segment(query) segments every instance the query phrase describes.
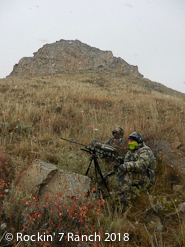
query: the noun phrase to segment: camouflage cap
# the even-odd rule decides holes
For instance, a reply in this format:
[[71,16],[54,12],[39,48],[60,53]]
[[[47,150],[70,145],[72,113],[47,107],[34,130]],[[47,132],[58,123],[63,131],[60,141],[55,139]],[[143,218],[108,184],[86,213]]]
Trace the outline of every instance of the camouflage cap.
[[143,143],[143,137],[140,133],[136,132],[134,132],[130,134],[128,139],[134,140],[135,141],[139,143]]

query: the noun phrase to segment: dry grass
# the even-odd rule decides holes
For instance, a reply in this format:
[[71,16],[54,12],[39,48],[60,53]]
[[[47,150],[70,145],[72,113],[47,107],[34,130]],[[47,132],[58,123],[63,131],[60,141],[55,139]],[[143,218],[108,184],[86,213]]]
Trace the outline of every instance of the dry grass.
[[[88,156],[80,151],[80,147],[61,140],[60,137],[72,139],[88,145],[94,138],[102,142],[110,138],[112,130],[120,125],[124,130],[126,138],[133,131],[141,132],[148,143],[152,147],[152,140],[158,139],[181,142],[185,147],[185,134],[184,130],[185,122],[184,106],[185,102],[182,98],[178,98],[145,89],[127,76],[112,75],[102,71],[98,73],[91,71],[85,73],[83,71],[76,74],[72,72],[50,76],[44,76],[29,78],[22,78],[10,77],[0,81],[0,100],[1,108],[0,117],[1,153],[8,153],[20,159],[24,166],[29,164],[28,160],[37,158],[57,164],[61,168],[84,174],[87,168],[88,162]],[[144,193],[134,200],[132,208],[124,215],[119,211],[113,213],[108,202],[104,207],[103,216],[95,220],[97,228],[102,232],[129,232],[131,240],[124,245],[129,246],[184,246],[185,241],[184,221],[179,222],[178,215],[166,216],[175,210],[173,202],[181,200],[185,198],[183,191],[180,199],[173,193],[172,186],[175,171],[167,167],[163,157],[158,161],[157,174],[157,182],[150,193],[153,198],[152,203],[150,197]],[[159,215],[165,229],[161,232],[157,232],[147,226],[148,221],[153,214]],[[115,246],[122,246],[120,242]],[[179,183],[183,184],[182,177]],[[110,246],[104,244],[101,246]]]

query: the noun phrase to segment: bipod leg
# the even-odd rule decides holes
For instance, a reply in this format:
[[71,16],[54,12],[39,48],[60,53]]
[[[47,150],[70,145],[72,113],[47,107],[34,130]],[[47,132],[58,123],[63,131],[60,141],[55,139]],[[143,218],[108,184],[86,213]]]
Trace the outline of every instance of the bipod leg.
[[93,156],[91,156],[89,165],[87,170],[85,174],[86,177],[88,173],[93,159]]
[[[98,181],[97,178],[97,165],[96,167],[95,162],[94,160],[94,165],[96,178],[96,181]],[[95,159],[95,158],[94,157],[94,159]]]
[[110,197],[110,195],[109,190],[106,182],[105,178],[104,178],[99,165],[96,157],[94,157],[94,161],[95,169],[97,169],[99,174],[100,174],[100,176],[109,194]]

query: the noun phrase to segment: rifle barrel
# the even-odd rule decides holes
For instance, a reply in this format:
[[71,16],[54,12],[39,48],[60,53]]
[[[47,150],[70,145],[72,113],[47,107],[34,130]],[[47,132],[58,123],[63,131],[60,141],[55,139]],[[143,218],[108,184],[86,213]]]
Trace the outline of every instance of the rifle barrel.
[[74,143],[85,147],[88,145],[83,144],[70,140],[63,138],[59,138],[65,140],[66,141]]

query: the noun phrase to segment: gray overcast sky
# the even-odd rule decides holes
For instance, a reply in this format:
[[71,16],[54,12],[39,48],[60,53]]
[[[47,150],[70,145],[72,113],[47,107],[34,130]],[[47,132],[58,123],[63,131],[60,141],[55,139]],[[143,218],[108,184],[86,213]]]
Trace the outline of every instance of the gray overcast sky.
[[102,50],[108,50],[112,51],[114,56],[120,57],[132,65],[137,65],[141,74],[153,81],[159,82],[175,90],[185,93],[185,0],[81,0],[0,0],[0,78],[5,78],[13,69],[14,64],[18,63],[22,57],[32,57],[37,50],[47,43],[53,43],[61,39],[72,40],[77,39],[84,43]]

